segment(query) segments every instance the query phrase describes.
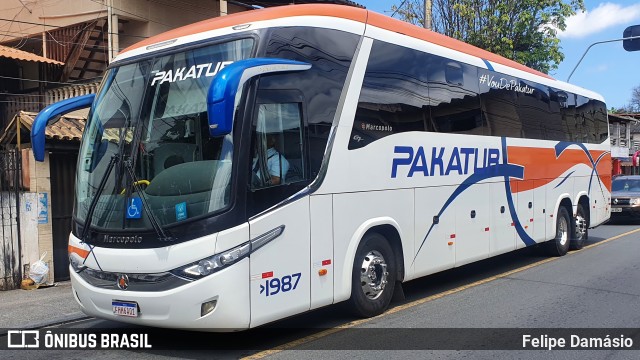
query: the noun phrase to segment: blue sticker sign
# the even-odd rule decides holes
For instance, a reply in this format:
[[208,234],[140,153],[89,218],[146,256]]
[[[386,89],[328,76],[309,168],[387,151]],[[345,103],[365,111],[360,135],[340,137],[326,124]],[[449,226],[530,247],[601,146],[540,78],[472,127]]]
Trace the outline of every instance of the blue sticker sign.
[[141,219],[142,203],[141,198],[137,197],[134,197],[127,200],[127,209],[126,218],[129,219]]
[[38,224],[47,224],[48,222],[48,193],[44,193],[40,192],[42,193],[38,193]]
[[186,202],[182,202],[175,205],[176,217],[176,221],[180,221],[188,219],[187,218],[187,209]]

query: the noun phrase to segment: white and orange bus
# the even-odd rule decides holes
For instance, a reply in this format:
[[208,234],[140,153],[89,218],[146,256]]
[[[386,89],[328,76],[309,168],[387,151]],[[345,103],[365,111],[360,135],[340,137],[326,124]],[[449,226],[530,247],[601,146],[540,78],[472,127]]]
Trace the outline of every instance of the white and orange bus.
[[151,326],[225,331],[251,328],[302,312],[345,301],[362,317],[383,313],[402,282],[542,242],[550,253],[561,257],[570,247],[581,248],[590,229],[608,220],[611,177],[607,116],[603,97],[473,46],[363,9],[329,5],[298,5],[245,12],[198,23],[152,37],[123,51],[109,67],[98,93],[52,105],[39,114],[33,133],[34,155],[40,160],[44,153],[44,126],[57,115],[80,107],[91,107],[79,154],[73,223],[69,244],[73,292],[84,313],[95,317]]

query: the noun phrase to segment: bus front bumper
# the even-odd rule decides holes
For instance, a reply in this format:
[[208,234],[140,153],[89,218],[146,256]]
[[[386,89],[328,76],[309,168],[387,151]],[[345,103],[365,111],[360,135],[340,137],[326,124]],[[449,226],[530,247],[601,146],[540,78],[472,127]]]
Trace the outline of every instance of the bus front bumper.
[[[229,267],[203,278],[169,290],[161,291],[134,291],[107,289],[91,285],[70,267],[71,281],[75,298],[84,313],[90,316],[115,321],[147,326],[208,331],[235,331],[249,328],[250,318],[249,269],[249,259],[245,258]],[[117,302],[136,303],[138,308],[137,317],[131,317],[114,314],[113,301]],[[215,307],[208,314],[202,315],[204,302],[209,304],[205,307],[209,309],[215,300]]]

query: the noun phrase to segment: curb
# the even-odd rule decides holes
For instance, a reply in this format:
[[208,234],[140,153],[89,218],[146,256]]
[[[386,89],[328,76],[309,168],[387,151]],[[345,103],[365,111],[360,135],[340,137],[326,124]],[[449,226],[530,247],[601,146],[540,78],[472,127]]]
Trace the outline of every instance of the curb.
[[76,312],[65,316],[54,319],[51,319],[47,321],[37,322],[30,323],[23,326],[23,329],[28,330],[32,330],[52,326],[80,320],[90,319],[90,317],[81,312]]
[[[88,316],[81,312],[77,312],[59,318],[51,319],[47,321],[35,322],[30,323],[13,328],[13,329],[26,330],[34,330],[63,324],[77,321],[91,319],[92,317]],[[4,330],[0,330],[0,336],[3,336],[7,334],[7,329],[2,329]]]

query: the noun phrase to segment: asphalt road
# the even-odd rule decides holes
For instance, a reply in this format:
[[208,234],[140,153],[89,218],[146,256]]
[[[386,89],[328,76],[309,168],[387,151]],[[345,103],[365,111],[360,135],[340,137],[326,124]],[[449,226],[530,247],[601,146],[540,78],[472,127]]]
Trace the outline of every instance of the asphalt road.
[[[363,320],[351,317],[341,306],[332,306],[275,323],[259,330],[232,334],[205,334],[166,330],[157,331],[170,343],[186,340],[222,350],[157,350],[116,351],[108,350],[3,351],[1,358],[55,359],[86,358],[113,359],[127,357],[139,359],[166,358],[238,358],[243,357],[281,359],[328,359],[449,358],[521,358],[616,359],[639,358],[639,351],[602,350],[598,351],[491,351],[497,336],[502,338],[510,348],[518,348],[507,334],[494,329],[507,328],[519,338],[524,331],[540,332],[542,328],[635,328],[638,334],[640,324],[640,232],[612,239],[621,234],[638,229],[638,225],[607,225],[590,231],[589,247],[560,258],[550,258],[535,249],[525,249],[413,281],[404,285],[405,300],[395,302],[389,312],[375,318]],[[439,339],[439,348],[450,349],[463,348],[485,336],[494,336],[485,351],[426,350],[419,341],[426,336]],[[132,327],[102,320],[91,319],[60,326],[66,328],[94,329]],[[429,330],[434,328],[467,328],[488,329],[469,333],[463,331]],[[236,344],[240,349],[229,349],[230,344]]]

